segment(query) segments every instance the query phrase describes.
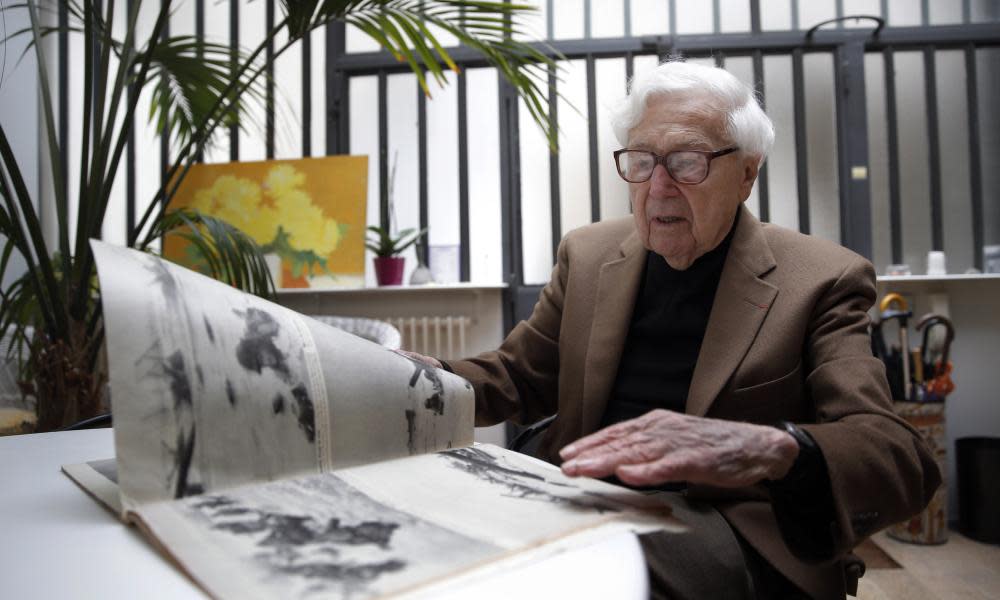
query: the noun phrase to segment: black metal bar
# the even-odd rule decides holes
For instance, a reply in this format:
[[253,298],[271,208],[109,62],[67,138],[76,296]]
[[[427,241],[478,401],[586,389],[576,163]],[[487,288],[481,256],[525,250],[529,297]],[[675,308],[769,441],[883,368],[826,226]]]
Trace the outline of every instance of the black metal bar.
[[837,115],[836,113],[841,226],[841,241],[845,246],[870,259],[872,255],[871,206],[868,173],[867,118],[865,97],[864,60],[865,46],[859,41],[843,45],[835,52],[836,99]]
[[[1000,47],[1000,23],[977,23],[966,25],[942,25],[931,27],[884,27],[878,37],[872,37],[869,31],[850,28],[842,30],[818,30],[807,40],[803,31],[769,31],[763,34],[732,33],[714,34],[689,34],[674,36],[647,36],[628,38],[596,38],[589,40],[556,40],[531,46],[544,55],[569,59],[600,58],[619,58],[630,52],[637,54],[655,54],[658,48],[668,47],[688,55],[709,55],[715,51],[722,51],[731,56],[751,56],[754,51],[760,51],[764,54],[788,54],[796,48],[803,48],[807,52],[831,52],[844,43],[862,42],[866,51],[880,51],[887,47],[899,49],[920,49],[931,43],[938,49],[963,48],[970,42],[982,47]],[[337,59],[335,67],[354,75],[373,74],[382,69],[392,72],[408,72],[409,66],[401,64],[388,52],[369,52],[346,55]],[[454,60],[472,68],[490,66],[475,50],[461,46],[448,51]]]
[[713,6],[713,32],[717,34],[721,32],[721,17],[720,13],[721,11],[720,0],[713,0],[712,4]]
[[[549,152],[551,232],[552,259],[555,263],[557,249],[562,236],[561,213],[561,192],[559,154],[553,152]],[[548,98],[550,110],[549,115],[551,129],[558,132],[558,107],[557,76],[556,69],[552,66],[549,70],[549,91]]]
[[584,0],[584,39],[589,40],[592,36],[591,7],[591,0]]
[[750,0],[751,32],[757,34],[761,33],[761,25],[760,2],[759,0]]
[[598,161],[597,112],[595,63],[594,57],[588,57],[586,61],[586,69],[588,104],[588,126],[589,148],[590,180],[591,222],[597,222],[601,220],[600,200],[600,191]]
[[546,32],[548,40],[553,40],[554,36],[554,19],[553,15],[554,5],[554,0],[547,0],[546,25]]
[[460,281],[470,281],[470,245],[468,147],[467,100],[467,83],[466,74],[467,70],[464,65],[457,78],[458,112],[459,187],[459,220],[460,242]]
[[[229,42],[231,55],[230,68],[233,77],[235,78],[238,71],[239,63],[238,59],[239,55],[239,0],[229,0]],[[230,146],[229,151],[230,157],[230,161],[239,161],[239,128],[237,124],[233,124],[229,126]]]
[[312,156],[312,138],[311,134],[312,126],[312,75],[311,42],[312,32],[305,34],[302,40],[302,59],[301,63],[302,81],[302,157],[308,157]]
[[[195,0],[195,35],[198,40],[204,40],[205,36],[205,9],[204,0]],[[201,47],[198,50],[198,56],[202,55]]]
[[69,137],[69,103],[70,95],[68,75],[69,66],[68,37],[69,18],[68,13],[68,3],[60,1],[58,11],[58,19],[59,27],[57,52],[59,57],[58,68],[58,86],[59,91],[58,110],[58,119],[60,166],[60,175],[62,182],[62,189],[57,191],[63,198],[68,198],[68,180],[69,176],[68,167],[69,156],[68,151],[70,142]]
[[799,0],[790,0],[791,8],[791,30],[800,30],[800,25]]
[[944,226],[943,221],[939,139],[938,122],[938,109],[935,59],[933,47],[929,46],[923,52],[925,78],[924,76],[928,135],[928,147],[932,243],[932,249],[937,250],[943,250],[943,236]]
[[380,193],[380,225],[387,233],[390,228],[389,185],[390,167],[388,153],[388,118],[387,95],[387,73],[383,71],[378,74],[378,84],[377,91],[378,99],[379,171]]
[[[843,0],[836,0],[835,5],[835,15],[838,19],[842,19],[844,16],[844,4]],[[836,25],[837,29],[843,29],[844,25],[843,21],[838,21]]]
[[[205,0],[195,0],[195,36],[200,41],[205,41]],[[195,159],[199,163],[204,161],[204,154],[202,150],[198,150]],[[197,50],[197,56],[199,59],[203,57],[203,49],[199,46]],[[132,239],[131,237],[126,239]]]
[[500,152],[502,268],[508,288],[506,300],[503,304],[504,321],[507,328],[512,328],[517,301],[517,293],[523,284],[523,246],[520,226],[522,222],[521,209],[519,152],[519,100],[515,87],[498,73]]
[[[769,185],[768,166],[766,162],[760,168],[757,179],[759,207],[759,219],[766,222],[770,220],[769,209]],[[766,109],[766,98],[764,76],[763,54],[759,51],[755,51],[752,56],[753,77],[756,91],[758,95],[761,107]]]
[[883,19],[886,23],[889,23],[889,0],[880,0],[880,14]]
[[[265,103],[266,107],[265,120],[265,152],[267,160],[273,159],[275,152],[275,100],[274,77],[274,56],[275,52],[273,39],[270,39],[266,45],[265,54],[267,63],[265,71]],[[268,34],[273,30],[275,23],[275,0],[265,0],[265,30]]]
[[671,36],[677,36],[677,19],[676,0],[669,0],[668,5],[669,28],[669,32]]
[[714,52],[713,56],[716,68],[725,68],[726,57],[724,53],[720,52]]
[[888,183],[890,218],[891,257],[893,265],[903,263],[901,207],[899,172],[898,126],[894,58],[894,52],[892,48],[887,48],[883,51],[885,86],[888,163]]
[[971,0],[962,0],[962,21],[965,25],[971,23]]
[[929,0],[921,0],[921,25],[925,27],[929,25],[930,21],[929,14]]
[[974,267],[983,271],[984,216],[980,146],[979,124],[978,79],[975,46],[970,44],[965,50],[966,87],[969,140],[970,192],[972,205],[973,247]]
[[326,155],[346,154],[350,151],[349,128],[349,80],[339,63],[342,57],[346,55],[346,26],[342,21],[327,23],[325,44],[326,64],[325,90],[326,94],[325,120],[326,138]]
[[[135,203],[136,197],[135,140],[134,116],[128,128],[125,160],[126,170],[126,240],[135,239],[134,233],[136,221],[136,208]],[[131,105],[137,93],[136,84],[130,84],[127,89],[127,104]],[[135,0],[126,0],[126,12],[129,23],[135,7]]]
[[[170,128],[169,129],[170,118],[169,114],[165,114],[163,125],[164,128],[160,135],[160,156],[161,186],[167,185],[167,175],[170,165],[170,146],[169,142]],[[170,20],[168,16],[161,32],[161,40],[166,41],[170,36]],[[161,5],[166,4],[171,0],[161,0]],[[166,107],[162,108],[166,111]]]
[[623,4],[624,14],[624,37],[628,38],[632,36],[631,19],[631,0],[624,0]]
[[626,72],[626,93],[628,90],[628,86],[632,79],[634,75],[634,54],[630,52],[625,54]]
[[[426,104],[427,97],[422,87],[417,82],[416,89],[417,96],[418,130],[418,183],[419,225],[421,230],[426,230],[429,226],[428,197],[427,123]],[[425,235],[421,243],[417,244],[418,259],[425,265],[429,265],[429,254],[428,243],[429,235]]]
[[796,49],[792,55],[793,77],[793,98],[797,186],[799,231],[806,234],[811,232],[811,223],[809,197],[808,146],[803,55],[802,49]]

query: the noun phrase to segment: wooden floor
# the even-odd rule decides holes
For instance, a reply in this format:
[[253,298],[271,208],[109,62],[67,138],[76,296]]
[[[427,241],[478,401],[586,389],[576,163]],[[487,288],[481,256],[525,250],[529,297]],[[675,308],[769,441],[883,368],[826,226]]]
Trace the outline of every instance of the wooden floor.
[[923,546],[904,543],[891,539],[883,531],[872,538],[873,546],[861,550],[869,569],[859,583],[858,598],[864,600],[948,600],[957,599],[1000,600],[1000,546],[980,543],[954,532],[950,532],[948,542],[939,546]]

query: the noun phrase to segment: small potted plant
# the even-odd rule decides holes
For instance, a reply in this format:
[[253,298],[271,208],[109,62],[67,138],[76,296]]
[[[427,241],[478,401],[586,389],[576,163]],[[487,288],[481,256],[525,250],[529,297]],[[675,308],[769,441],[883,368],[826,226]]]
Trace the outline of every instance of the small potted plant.
[[381,286],[401,284],[406,257],[398,256],[404,251],[419,240],[427,230],[423,229],[418,232],[413,228],[409,228],[400,232],[395,238],[387,230],[377,226],[369,226],[367,230],[371,233],[366,241],[366,247],[375,253],[374,263],[377,283]]

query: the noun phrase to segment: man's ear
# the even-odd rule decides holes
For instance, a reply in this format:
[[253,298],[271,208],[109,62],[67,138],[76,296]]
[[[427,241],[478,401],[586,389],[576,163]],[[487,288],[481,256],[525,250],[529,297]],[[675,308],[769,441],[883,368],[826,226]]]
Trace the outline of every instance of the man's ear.
[[740,194],[744,202],[748,198],[758,174],[761,160],[759,156],[750,156],[745,159],[740,184]]

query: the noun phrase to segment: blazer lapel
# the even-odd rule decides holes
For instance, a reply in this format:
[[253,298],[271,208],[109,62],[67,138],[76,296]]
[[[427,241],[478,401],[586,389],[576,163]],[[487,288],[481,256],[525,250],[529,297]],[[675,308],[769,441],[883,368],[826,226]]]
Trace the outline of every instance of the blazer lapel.
[[758,278],[775,267],[775,261],[762,231],[761,224],[745,207],[741,207],[742,214],[725,262],[688,394],[686,410],[689,414],[704,416],[748,351],[760,328],[778,292],[778,288]]
[[621,256],[602,265],[599,275],[597,292],[584,370],[581,433],[586,434],[596,430],[603,416],[625,344],[644,267],[646,252],[637,234],[633,232],[620,246]]

